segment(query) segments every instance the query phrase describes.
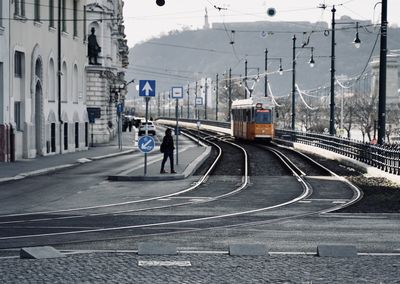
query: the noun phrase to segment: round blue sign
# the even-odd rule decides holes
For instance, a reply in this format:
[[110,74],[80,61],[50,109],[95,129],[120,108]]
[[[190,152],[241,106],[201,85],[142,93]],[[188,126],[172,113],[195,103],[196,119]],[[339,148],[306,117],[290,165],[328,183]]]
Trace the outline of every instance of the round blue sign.
[[141,152],[145,153],[149,153],[150,152],[154,149],[155,145],[155,141],[153,137],[149,136],[142,136],[138,141],[138,148]]

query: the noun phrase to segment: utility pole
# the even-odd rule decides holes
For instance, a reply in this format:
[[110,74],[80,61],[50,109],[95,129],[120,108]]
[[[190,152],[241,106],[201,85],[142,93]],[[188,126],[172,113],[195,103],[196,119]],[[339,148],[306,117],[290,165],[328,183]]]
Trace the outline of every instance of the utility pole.
[[232,97],[232,92],[231,71],[231,67],[229,70],[229,79],[228,96],[229,101],[228,104],[228,121],[232,120],[231,119],[231,113]]
[[292,39],[293,41],[293,55],[292,60],[293,58],[292,65],[292,117],[291,126],[292,130],[295,130],[295,95],[296,91],[295,86],[295,74],[296,60],[295,56],[296,42],[296,37],[294,34]]
[[378,119],[378,144],[382,145],[384,143],[385,137],[386,113],[386,86],[387,50],[387,0],[382,0],[381,23],[381,31],[380,54],[380,58],[379,81],[379,96]]
[[335,115],[334,110],[335,112],[335,90],[334,86],[335,80],[335,31],[335,14],[336,10],[334,4],[333,7],[331,11],[332,13],[332,25],[331,29],[332,29],[331,35],[332,33],[331,48],[331,76],[330,81],[331,79],[330,86],[331,87],[330,94],[330,115],[329,132],[331,136],[335,135],[335,123],[334,119]]
[[245,91],[245,99],[247,99],[247,88],[248,90],[247,85],[247,68],[248,62],[246,58],[245,63],[245,75],[244,79]]
[[207,98],[208,100],[207,91],[207,79],[208,79],[206,76],[205,81],[205,92],[204,96],[205,100],[205,108],[204,119],[207,120]]
[[187,91],[187,119],[191,118],[190,117],[189,109],[190,107],[190,99],[189,94],[190,94],[189,90],[190,86],[188,82]]
[[265,69],[264,74],[265,72],[264,81],[264,91],[265,97],[268,97],[268,86],[267,69],[267,62],[268,54],[268,50],[266,47],[265,52]]
[[198,121],[199,117],[197,106],[197,95],[198,83],[196,80],[195,89],[195,117]]
[[160,110],[160,105],[161,95],[162,94],[158,93],[157,100],[157,105],[158,103],[157,108],[157,116],[160,117],[160,113],[161,115]]
[[219,82],[218,73],[216,75],[216,114],[215,119],[217,122],[218,118],[218,99],[219,101],[218,86]]

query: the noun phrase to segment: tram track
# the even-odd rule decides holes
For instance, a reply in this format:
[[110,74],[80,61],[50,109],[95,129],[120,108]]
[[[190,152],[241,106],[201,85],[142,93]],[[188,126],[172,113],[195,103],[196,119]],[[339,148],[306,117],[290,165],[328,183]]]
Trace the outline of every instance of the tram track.
[[[208,216],[192,218],[182,217],[174,217],[170,218],[162,217],[163,222],[154,222],[131,225],[76,230],[38,234],[28,234],[24,235],[0,237],[0,247],[2,242],[8,244],[14,241],[22,241],[28,239],[35,239],[39,243],[42,238],[60,238],[59,243],[65,243],[87,241],[89,239],[85,239],[76,240],[78,236],[87,235],[93,236],[90,240],[111,239],[100,234],[117,234],[110,238],[112,239],[129,236],[141,236],[144,230],[158,228],[160,235],[204,230],[228,228],[244,226],[252,226],[271,223],[316,214],[321,214],[321,210],[265,220],[240,222],[239,218],[284,207],[290,205],[295,204],[311,195],[312,191],[310,186],[303,179],[304,173],[299,169],[283,155],[277,154],[284,164],[290,168],[297,181],[301,183],[303,188],[302,192],[295,197],[287,201],[274,204],[249,210],[239,210],[224,214],[216,214]],[[74,218],[86,218],[104,216],[109,216],[118,217],[121,215],[136,213],[141,213],[144,211],[160,211],[178,206],[182,207],[189,206],[186,210],[199,205],[205,206],[210,203],[215,205],[215,202],[224,199],[231,198],[241,192],[248,184],[248,173],[244,172],[242,179],[242,184],[235,189],[223,194],[210,198],[197,199],[197,201],[183,202],[176,204],[120,211],[112,213],[99,213],[95,215],[65,216],[53,218],[54,219],[20,220],[23,222],[46,222],[53,221],[70,220]],[[151,199],[137,200],[130,204],[123,205],[130,205],[141,202],[146,202],[176,197],[191,191],[187,189],[178,193],[155,197]],[[52,211],[46,213],[49,214],[79,212],[79,210],[74,211]],[[229,140],[222,137],[216,137],[210,136],[207,140]],[[184,226],[191,225],[201,225],[197,228],[187,230]],[[153,232],[149,232],[144,235],[156,236],[159,234]],[[198,187],[208,178],[204,178],[201,183],[195,183]],[[234,145],[230,140],[222,142]],[[20,217],[33,216],[31,215],[17,215]],[[114,204],[110,204],[106,207],[118,206]],[[0,223],[0,225],[10,225],[10,223]],[[16,215],[7,217],[18,217]],[[123,233],[121,237],[119,233]]]

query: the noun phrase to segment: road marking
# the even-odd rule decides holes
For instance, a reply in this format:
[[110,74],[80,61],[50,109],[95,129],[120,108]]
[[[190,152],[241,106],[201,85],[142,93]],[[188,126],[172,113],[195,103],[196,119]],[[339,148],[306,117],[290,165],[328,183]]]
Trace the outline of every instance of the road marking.
[[139,266],[172,266],[187,267],[191,266],[191,262],[189,261],[145,261],[139,260],[138,263]]

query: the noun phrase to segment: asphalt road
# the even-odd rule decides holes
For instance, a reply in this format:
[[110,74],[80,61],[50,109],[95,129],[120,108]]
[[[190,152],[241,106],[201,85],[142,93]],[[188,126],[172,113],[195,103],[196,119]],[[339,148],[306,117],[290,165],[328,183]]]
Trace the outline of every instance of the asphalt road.
[[[197,181],[197,176],[179,181],[157,182],[108,182],[105,177],[141,165],[140,153],[93,162],[60,172],[0,185],[0,246],[4,248],[34,245],[55,244],[58,248],[69,249],[136,249],[139,242],[150,241],[171,242],[182,248],[189,248],[193,250],[225,250],[230,243],[265,243],[270,251],[281,252],[315,252],[318,244],[353,244],[362,252],[400,253],[399,216],[395,214],[340,214],[334,213],[322,214],[321,212],[351,199],[354,193],[351,188],[332,178],[324,176],[307,177],[307,182],[313,187],[310,195],[298,202],[289,203],[303,194],[303,190],[294,177],[277,168],[276,160],[268,155],[256,155],[252,159],[263,159],[262,167],[259,161],[251,162],[255,175],[250,176],[250,185],[237,193],[220,199],[209,200],[217,196],[228,193],[241,184],[243,178],[238,174],[212,176],[197,189],[177,196],[142,202],[138,201],[162,196],[185,189]],[[270,171],[263,175],[260,171],[261,167],[274,168],[277,174],[272,176]],[[3,216],[30,212],[43,212],[37,215]],[[117,206],[102,206],[115,203],[124,203]],[[15,240],[11,236],[22,236]]]

